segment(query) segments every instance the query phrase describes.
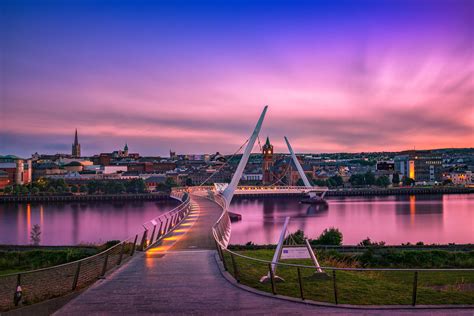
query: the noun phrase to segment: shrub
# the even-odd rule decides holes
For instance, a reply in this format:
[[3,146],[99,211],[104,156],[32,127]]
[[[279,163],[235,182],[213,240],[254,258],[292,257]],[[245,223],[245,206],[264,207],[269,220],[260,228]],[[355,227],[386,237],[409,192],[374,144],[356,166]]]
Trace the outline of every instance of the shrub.
[[314,245],[342,245],[343,235],[337,228],[332,227],[324,230],[321,234],[316,240],[312,240],[311,243]]

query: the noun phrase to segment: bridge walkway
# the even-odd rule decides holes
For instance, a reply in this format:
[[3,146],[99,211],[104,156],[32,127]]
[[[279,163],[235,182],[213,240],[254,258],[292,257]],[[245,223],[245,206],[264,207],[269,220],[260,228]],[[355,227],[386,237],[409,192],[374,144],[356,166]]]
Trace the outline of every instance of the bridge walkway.
[[215,259],[214,242],[211,235],[211,228],[221,213],[220,207],[212,202],[202,198],[192,197],[196,207],[184,224],[159,245],[137,256],[126,265],[97,283],[59,310],[56,315],[90,315],[119,314],[124,315],[147,314],[187,314],[210,315],[220,314],[271,315],[303,315],[320,314],[327,315],[336,314],[343,315],[351,313],[370,315],[390,314],[395,315],[410,315],[414,312],[404,311],[382,311],[352,310],[312,306],[258,295],[238,288],[223,278]]

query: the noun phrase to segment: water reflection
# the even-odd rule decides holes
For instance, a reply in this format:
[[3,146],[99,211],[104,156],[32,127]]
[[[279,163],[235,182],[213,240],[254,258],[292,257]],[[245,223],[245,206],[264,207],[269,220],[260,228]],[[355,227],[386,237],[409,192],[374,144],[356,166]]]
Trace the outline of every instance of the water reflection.
[[373,240],[384,241],[390,244],[397,244],[409,242],[414,243],[420,241],[427,243],[468,243],[474,241],[474,195],[421,195],[419,196],[356,197],[330,197],[327,209],[320,205],[312,205],[300,204],[298,198],[271,198],[237,199],[231,204],[231,210],[243,215],[242,221],[232,225],[232,243],[245,243],[249,241],[256,243],[275,243],[279,235],[285,216],[291,216],[290,230],[303,229],[310,238],[316,238],[326,227],[337,227],[344,233],[344,244],[356,244],[368,236]]
[[110,203],[104,202],[82,203],[26,204],[13,205],[9,204],[0,205],[0,244],[30,244],[29,235],[34,224],[39,224],[41,229],[41,245],[57,245],[87,243],[98,243],[114,239],[124,239],[139,230],[144,222],[175,207],[178,203],[171,201],[147,202],[116,202]]
[[327,216],[327,212],[329,208],[327,204],[319,204],[317,205],[312,205],[307,208],[306,214],[309,216]]

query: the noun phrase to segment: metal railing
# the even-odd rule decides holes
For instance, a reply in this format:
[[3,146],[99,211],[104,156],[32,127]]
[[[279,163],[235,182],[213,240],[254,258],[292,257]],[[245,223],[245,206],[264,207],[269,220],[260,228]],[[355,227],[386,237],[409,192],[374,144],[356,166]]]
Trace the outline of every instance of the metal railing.
[[[133,257],[136,251],[144,251],[158,242],[167,235],[186,218],[191,209],[190,196],[184,192],[172,196],[182,202],[179,206],[164,214],[158,216],[142,225],[145,229],[98,254],[79,260],[59,265],[35,270],[8,274],[0,276],[0,311],[9,310],[19,305],[28,305],[67,294],[90,285],[99,279],[104,277],[108,272],[124,264]],[[21,288],[21,300],[15,299],[18,295]]]
[[[464,285],[468,288],[474,281],[474,269],[423,269],[369,268],[322,266],[324,273],[317,273],[315,266],[291,263],[276,262],[250,257],[227,249],[230,237],[230,220],[226,204],[221,202],[222,196],[209,194],[208,198],[214,201],[222,207],[222,214],[212,228],[218,254],[225,270],[231,274],[237,282],[268,292],[287,296],[298,297],[302,300],[310,299],[314,301],[327,303],[353,305],[409,305],[414,306],[418,304],[431,305],[443,305],[472,306],[474,299],[474,294],[473,290],[462,291]],[[258,280],[264,275],[268,275],[269,283],[262,283]],[[271,265],[276,265],[277,276]]]

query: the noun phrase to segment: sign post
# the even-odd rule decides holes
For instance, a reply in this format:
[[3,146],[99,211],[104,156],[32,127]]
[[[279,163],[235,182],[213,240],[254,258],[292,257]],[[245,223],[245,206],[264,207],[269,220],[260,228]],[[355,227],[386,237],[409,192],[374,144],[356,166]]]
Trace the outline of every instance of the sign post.
[[273,274],[273,278],[277,281],[284,281],[284,279],[276,275],[277,268],[279,260],[290,259],[311,259],[316,269],[315,276],[322,277],[326,276],[323,270],[322,270],[309,242],[307,238],[304,245],[290,245],[285,246],[283,245],[287,231],[290,217],[286,217],[272,261],[270,265],[271,270],[264,276],[260,280],[261,283],[269,282]]

